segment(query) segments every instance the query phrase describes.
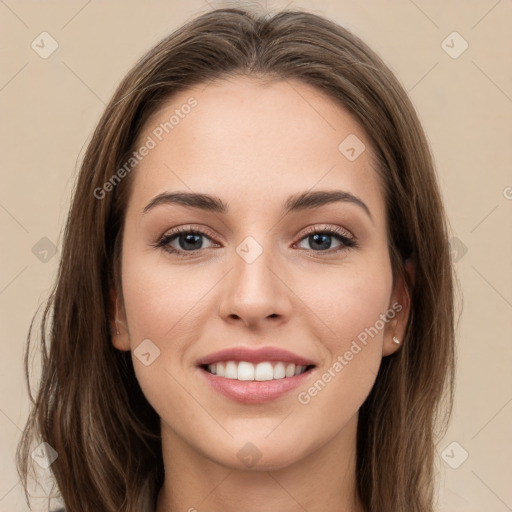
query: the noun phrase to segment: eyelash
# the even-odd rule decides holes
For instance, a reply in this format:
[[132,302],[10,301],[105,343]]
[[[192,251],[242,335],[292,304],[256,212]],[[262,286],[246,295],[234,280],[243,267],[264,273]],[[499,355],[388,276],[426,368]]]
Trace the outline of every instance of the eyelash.
[[[176,256],[181,257],[193,256],[203,249],[199,249],[190,251],[179,250],[169,246],[171,241],[181,235],[185,234],[200,235],[211,239],[215,238],[213,234],[207,230],[197,229],[186,226],[177,228],[161,237],[153,246],[161,249]],[[354,238],[348,236],[346,232],[340,228],[336,227],[323,227],[315,226],[307,230],[298,241],[298,243],[309,236],[316,234],[324,234],[336,237],[343,245],[333,250],[329,249],[321,251],[317,251],[305,249],[308,253],[312,253],[315,255],[324,253],[330,255],[358,247]]]

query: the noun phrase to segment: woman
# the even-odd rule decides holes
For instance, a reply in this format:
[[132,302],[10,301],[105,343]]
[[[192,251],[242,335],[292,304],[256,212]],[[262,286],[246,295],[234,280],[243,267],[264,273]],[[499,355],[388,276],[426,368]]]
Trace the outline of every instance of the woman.
[[43,372],[39,390],[17,456],[25,484],[30,454],[41,441],[67,511],[169,511],[185,510],[425,512],[433,510],[435,443],[446,427],[452,405],[454,354],[453,280],[446,219],[426,138],[405,91],[379,57],[349,31],[321,17],[303,12],[283,12],[268,18],[238,9],[222,9],[199,16],[152,48],[125,77],[105,110],[84,157],[65,233],[59,276],[42,324]]

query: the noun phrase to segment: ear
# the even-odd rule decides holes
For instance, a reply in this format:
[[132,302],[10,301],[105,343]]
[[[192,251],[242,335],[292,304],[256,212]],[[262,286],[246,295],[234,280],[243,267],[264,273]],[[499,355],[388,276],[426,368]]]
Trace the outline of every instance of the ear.
[[[404,278],[401,276],[395,280],[387,315],[389,320],[386,324],[384,331],[383,350],[383,356],[387,356],[392,354],[402,346],[410,311],[411,304],[410,295],[407,285]],[[415,270],[414,263],[410,260],[406,260],[405,265],[405,271],[410,277],[411,282],[414,283],[414,274]],[[400,345],[394,342],[392,337],[396,337],[400,342]]]
[[118,349],[124,351],[130,350],[130,345],[125,315],[123,302],[116,290],[112,288],[110,292],[110,316],[109,314],[113,345]]

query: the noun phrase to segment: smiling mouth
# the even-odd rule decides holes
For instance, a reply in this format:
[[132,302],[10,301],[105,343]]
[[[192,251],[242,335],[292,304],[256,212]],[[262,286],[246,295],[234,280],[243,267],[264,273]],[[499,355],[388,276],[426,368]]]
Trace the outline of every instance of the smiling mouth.
[[229,360],[227,361],[221,361],[211,364],[200,365],[201,368],[210,374],[232,380],[245,381],[270,381],[290,378],[310,371],[316,365],[296,365],[292,363],[277,361],[265,361],[255,364],[245,361],[239,361]]

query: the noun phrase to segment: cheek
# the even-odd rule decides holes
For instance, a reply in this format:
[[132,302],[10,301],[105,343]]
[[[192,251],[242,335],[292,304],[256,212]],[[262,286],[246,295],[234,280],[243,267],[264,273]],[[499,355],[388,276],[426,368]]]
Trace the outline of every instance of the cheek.
[[[338,278],[316,280],[317,285],[324,285],[328,293],[311,295],[309,305],[321,321],[317,323],[319,330],[317,334],[326,353],[326,357],[314,380],[297,392],[297,400],[303,414],[311,419],[309,426],[314,429],[315,418],[322,416],[324,428],[322,435],[324,439],[328,439],[339,431],[359,409],[372,389],[382,358],[382,344],[385,323],[380,317],[388,311],[391,283],[390,273],[367,270],[364,274],[354,272],[341,273]],[[381,262],[381,270],[386,268],[385,262]]]
[[319,320],[325,340],[330,340],[329,347],[333,350],[343,350],[347,342],[358,337],[364,341],[364,333],[378,322],[377,327],[380,336],[373,336],[381,338],[383,326],[379,316],[388,310],[392,286],[391,270],[388,262],[384,257],[370,264],[366,263],[351,267],[333,269],[328,272],[318,273],[312,276],[298,278],[296,289],[301,289],[298,293],[310,310],[310,317],[313,313]]
[[[205,317],[205,302],[203,298],[213,286],[205,273],[170,265],[163,255],[156,258],[149,258],[142,252],[138,253],[134,250],[123,258],[122,274],[123,292],[134,369],[138,381],[147,399],[162,418],[171,417],[173,411],[190,409],[190,396],[181,388],[183,359],[189,345],[198,338],[201,325],[201,318]],[[144,360],[138,357],[143,340],[148,345],[150,354],[150,364],[146,366]]]
[[182,266],[174,266],[165,261],[165,255],[156,259],[147,258],[143,254],[127,256],[123,262],[123,294],[132,346],[138,342],[141,336],[162,340],[168,335],[175,340],[179,340],[184,331],[194,325],[193,319],[202,308],[201,299],[211,287],[207,275],[203,272]]
[[324,411],[336,425],[358,410],[373,386],[382,358],[383,335],[387,324],[383,319],[388,311],[392,285],[390,262],[385,258],[379,258],[379,262],[364,265],[364,272],[353,269],[344,271],[336,271],[324,276],[317,275],[302,291],[303,296],[309,288],[310,292],[305,301],[310,311],[310,318],[316,317],[317,331],[311,333],[320,340],[326,356],[313,387],[301,389],[298,395],[298,401],[310,410]]

